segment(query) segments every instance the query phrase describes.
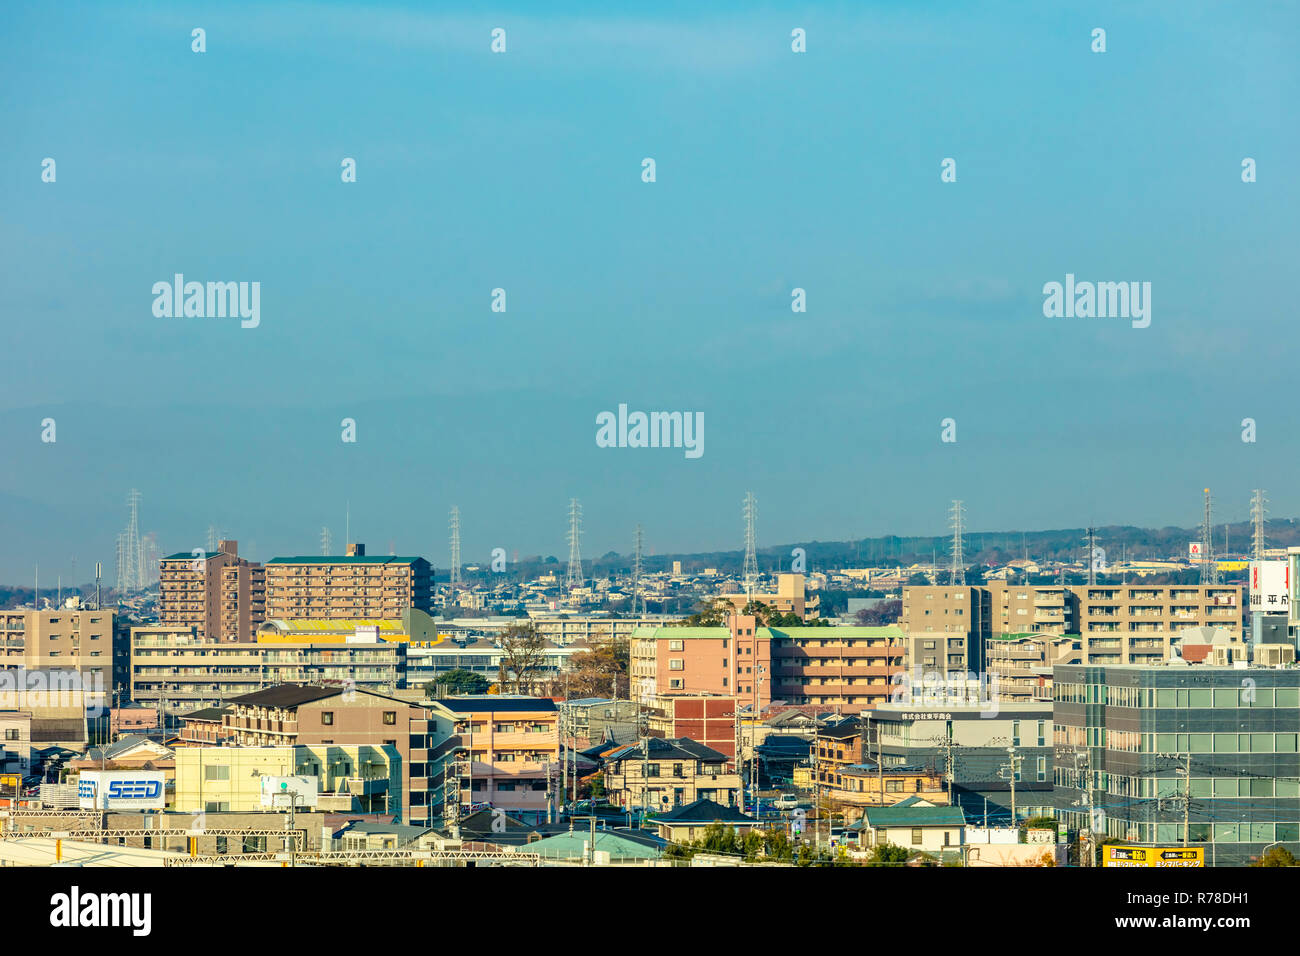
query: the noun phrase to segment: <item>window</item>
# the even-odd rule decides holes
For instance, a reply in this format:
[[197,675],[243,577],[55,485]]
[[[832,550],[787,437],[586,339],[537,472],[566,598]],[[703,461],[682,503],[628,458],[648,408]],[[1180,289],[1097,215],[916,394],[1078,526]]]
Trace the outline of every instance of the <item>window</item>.
[[396,711],[383,711],[383,723],[387,725],[395,725],[396,721]]
[[923,842],[923,830],[920,828],[913,828],[911,831],[911,842],[913,846],[920,846]]
[[326,726],[333,725],[334,719],[334,714],[330,711],[321,711],[321,723]]
[[646,766],[646,777],[655,777],[659,776],[659,763],[648,763]]
[[207,781],[226,781],[230,780],[230,768],[227,764],[220,766],[204,766],[204,779]]
[[19,740],[19,730],[16,728],[6,728],[5,733],[5,740]]
[[684,670],[684,663],[683,659],[670,659],[669,664],[670,670],[675,670],[679,671]]
[[684,650],[684,640],[671,640],[669,643],[669,651],[679,652]]

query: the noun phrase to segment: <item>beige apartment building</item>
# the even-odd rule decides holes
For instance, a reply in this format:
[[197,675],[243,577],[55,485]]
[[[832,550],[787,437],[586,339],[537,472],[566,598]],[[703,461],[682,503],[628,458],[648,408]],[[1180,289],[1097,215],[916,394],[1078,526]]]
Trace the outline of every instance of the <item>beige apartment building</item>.
[[199,637],[224,641],[251,641],[265,617],[266,583],[264,566],[239,557],[237,540],[221,540],[215,552],[173,554],[160,561],[159,624],[169,627],[193,627]]
[[[984,672],[998,659],[997,671],[1013,671],[1007,639],[1069,637],[1077,645],[1078,663],[1142,664],[1166,659],[1185,630],[1202,627],[1224,627],[1239,633],[1244,629],[1247,611],[1244,588],[1236,585],[1155,585],[1136,583],[1117,585],[1016,586],[999,583],[981,587],[920,586],[904,587],[901,626],[907,635],[909,669]],[[1028,669],[1072,662],[1061,658],[1071,650],[1054,641],[1037,645],[1023,644],[1017,650],[1016,664]]]
[[[237,747],[271,748],[320,747],[360,747],[374,750],[366,761],[357,766],[347,754],[342,757],[351,764],[346,773],[309,754],[297,762],[295,772],[323,778],[327,785],[337,785],[339,775],[346,778],[355,795],[368,796],[367,806],[396,816],[399,821],[428,825],[430,808],[428,770],[433,723],[430,709],[403,700],[351,687],[308,685],[279,685],[234,698],[222,715],[222,734]],[[390,782],[400,780],[400,790],[395,791]]]
[[161,709],[169,716],[222,705],[234,698],[278,684],[331,684],[389,694],[402,686],[406,645],[398,642],[342,643],[283,642],[249,643],[201,639],[191,628],[149,626],[131,628],[129,683],[132,702]]
[[[115,611],[105,609],[77,609],[40,611],[30,610],[0,611],[0,642],[4,654],[0,669],[29,671],[23,687],[9,681],[0,686],[0,706],[29,710],[48,706],[63,709],[82,703],[89,708],[107,708],[114,687],[125,679],[126,654],[123,641],[114,653]],[[41,697],[43,690],[60,694],[61,702],[46,701]],[[29,672],[57,672],[60,676],[56,680]]]
[[820,604],[820,596],[806,597],[806,580],[804,574],[784,573],[778,575],[776,593],[728,594],[722,595],[722,599],[730,602],[737,612],[742,611],[750,601],[756,601],[782,614],[793,613],[805,620],[817,618]]
[[428,561],[420,557],[366,556],[364,544],[348,544],[346,556],[306,556],[273,558],[266,564],[266,617],[273,619],[400,619],[407,608],[414,608],[431,614],[433,608],[432,568]]

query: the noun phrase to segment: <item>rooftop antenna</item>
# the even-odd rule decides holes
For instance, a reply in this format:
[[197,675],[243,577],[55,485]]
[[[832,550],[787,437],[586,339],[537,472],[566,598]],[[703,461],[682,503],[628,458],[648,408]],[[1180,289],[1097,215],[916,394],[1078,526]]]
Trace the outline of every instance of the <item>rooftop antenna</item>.
[[1200,580],[1202,584],[1218,585],[1219,581],[1217,562],[1214,558],[1213,551],[1212,516],[1212,501],[1210,489],[1204,488],[1204,517],[1201,531],[1202,535],[1201,575]]
[[963,538],[963,509],[961,500],[953,499],[950,511],[950,527],[952,531],[951,554],[951,583],[958,586],[964,579]]
[[566,590],[571,590],[582,586],[584,581],[580,551],[581,521],[582,512],[580,504],[577,498],[571,498],[570,504],[568,540],[569,544],[569,557],[566,572],[565,584]]
[[756,556],[756,531],[757,509],[756,500],[752,492],[748,492],[745,497],[743,504],[743,512],[745,520],[745,554],[742,572],[742,577],[747,595],[751,597],[757,584],[758,576],[758,568]]
[[[638,612],[638,604],[640,600],[640,581],[642,570],[643,542],[643,527],[639,524],[635,528],[634,537],[635,549],[633,575],[633,615],[636,616]],[[644,602],[641,600],[641,613],[644,613]]]
[[97,561],[95,565],[95,583],[96,605],[96,610],[102,609],[101,598],[101,588],[102,562]]
[[1252,499],[1251,511],[1254,527],[1252,550],[1254,560],[1258,561],[1262,560],[1263,553],[1266,547],[1266,543],[1264,530],[1267,500],[1263,489],[1254,489]]
[[461,584],[460,525],[460,514],[458,506],[452,506],[450,513],[450,548],[451,554],[450,587],[454,589]]

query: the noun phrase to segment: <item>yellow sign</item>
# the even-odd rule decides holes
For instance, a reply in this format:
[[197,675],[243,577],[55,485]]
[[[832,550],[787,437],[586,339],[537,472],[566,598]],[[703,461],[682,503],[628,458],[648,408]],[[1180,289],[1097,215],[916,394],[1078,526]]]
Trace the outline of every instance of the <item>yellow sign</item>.
[[1114,867],[1204,867],[1204,847],[1143,847],[1116,845],[1108,845],[1104,847],[1103,866]]
[[0,774],[0,786],[7,787],[18,787],[20,780],[20,776],[13,774]]

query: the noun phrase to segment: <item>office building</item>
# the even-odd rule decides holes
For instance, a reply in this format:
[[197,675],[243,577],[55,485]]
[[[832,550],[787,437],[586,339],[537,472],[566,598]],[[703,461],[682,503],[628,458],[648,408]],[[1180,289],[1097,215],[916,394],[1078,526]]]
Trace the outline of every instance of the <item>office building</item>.
[[1300,669],[1196,665],[1094,667],[1082,665],[1057,667],[1054,691],[1055,779],[1061,819],[1073,829],[1091,830],[1094,841],[1109,839],[1142,844],[1203,846],[1208,865],[1244,866],[1274,843],[1300,855],[1300,752],[1296,749],[1300,722]]

